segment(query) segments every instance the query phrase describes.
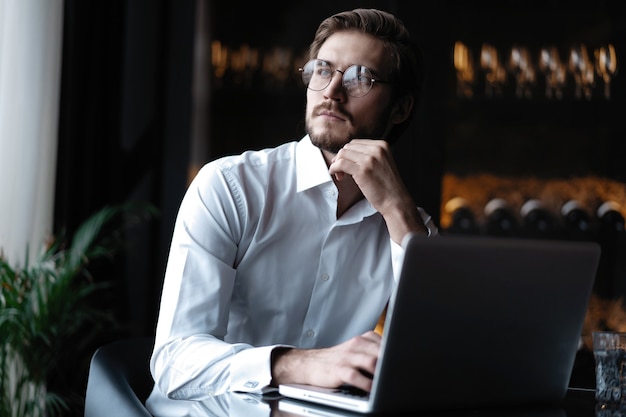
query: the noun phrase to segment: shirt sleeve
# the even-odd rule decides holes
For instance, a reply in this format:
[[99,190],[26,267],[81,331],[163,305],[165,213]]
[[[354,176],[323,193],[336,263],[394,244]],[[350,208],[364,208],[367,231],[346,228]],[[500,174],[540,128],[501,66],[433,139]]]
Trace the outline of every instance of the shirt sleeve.
[[245,344],[231,344],[205,336],[194,336],[169,342],[155,351],[151,363],[157,386],[168,398],[175,399],[199,400],[212,396],[221,395],[230,392],[264,393],[274,389],[269,386],[272,380],[270,359],[272,350],[278,346],[253,347]]
[[163,286],[155,342],[150,364],[155,383],[167,397],[179,399],[199,399],[232,391],[260,392],[271,383],[270,358],[273,346],[256,347],[243,343],[229,343],[224,340],[227,332],[230,307],[236,275],[234,264],[242,223],[242,215],[238,210],[239,200],[231,192],[229,183],[215,166],[209,164],[198,175],[187,191],[181,204],[175,226]]
[[[404,250],[403,245],[397,243],[390,239],[392,263],[392,265],[394,276],[394,280],[398,282],[400,275],[405,251]],[[418,212],[420,215],[424,224],[428,231],[428,237],[433,237],[438,235],[438,229],[435,224],[431,216],[421,207],[417,207]]]

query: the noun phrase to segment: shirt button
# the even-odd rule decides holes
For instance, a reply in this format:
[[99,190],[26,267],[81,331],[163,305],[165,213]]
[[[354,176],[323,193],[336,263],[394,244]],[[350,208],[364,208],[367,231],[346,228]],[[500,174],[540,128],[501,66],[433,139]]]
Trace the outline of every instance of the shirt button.
[[313,330],[309,330],[306,332],[306,336],[309,337],[313,337],[315,336],[315,332]]
[[321,279],[324,281],[328,281],[330,278],[331,277],[327,274],[325,273],[321,275]]
[[336,191],[332,189],[330,189],[326,191],[326,195],[330,198],[334,198],[336,195]]

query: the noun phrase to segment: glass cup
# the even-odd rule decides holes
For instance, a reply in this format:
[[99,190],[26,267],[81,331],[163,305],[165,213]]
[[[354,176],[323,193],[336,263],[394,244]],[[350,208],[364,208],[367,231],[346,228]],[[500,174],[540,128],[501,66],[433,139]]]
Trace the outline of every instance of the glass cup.
[[596,399],[599,403],[609,405],[626,404],[626,333],[607,331],[593,332],[593,350],[595,361],[596,389],[595,393]]

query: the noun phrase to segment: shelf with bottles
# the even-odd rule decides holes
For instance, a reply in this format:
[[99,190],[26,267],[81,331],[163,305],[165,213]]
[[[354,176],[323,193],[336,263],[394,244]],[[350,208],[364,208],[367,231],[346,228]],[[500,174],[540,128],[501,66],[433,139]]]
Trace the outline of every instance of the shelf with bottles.
[[294,48],[276,45],[270,45],[266,47],[255,47],[245,43],[233,46],[219,40],[212,40],[211,45],[211,85],[214,90],[235,90],[259,92],[279,92],[302,91],[302,84],[299,69],[307,60],[306,50],[295,50]]
[[625,234],[624,219],[626,215],[626,186],[616,181],[595,177],[556,179],[498,177],[490,174],[461,177],[446,173],[442,185],[441,228],[443,234],[466,234],[574,240],[597,240],[609,238],[617,234]]
[[453,46],[453,61],[456,77],[456,96],[466,100],[513,98],[517,100],[551,100],[558,101],[571,99],[578,100],[612,100],[612,81],[617,76],[618,62],[616,48],[612,42],[590,44],[586,42],[576,42],[568,45],[544,44],[539,47],[517,43],[504,48],[499,48],[488,41],[475,46],[458,39]]

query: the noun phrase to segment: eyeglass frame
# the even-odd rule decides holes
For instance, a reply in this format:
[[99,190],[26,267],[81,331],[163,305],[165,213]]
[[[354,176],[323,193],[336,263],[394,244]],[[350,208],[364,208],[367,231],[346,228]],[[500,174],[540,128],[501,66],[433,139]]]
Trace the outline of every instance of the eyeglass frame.
[[[342,86],[346,92],[350,97],[359,98],[366,96],[372,89],[375,83],[386,84],[392,84],[392,82],[378,78],[374,78],[374,74],[372,70],[366,66],[359,64],[355,64],[351,65],[344,70],[336,69],[338,68],[333,69],[331,64],[327,61],[316,58],[310,60],[303,66],[299,68],[302,80],[306,88],[312,91],[323,91],[329,86],[336,72],[341,73],[341,78]],[[361,71],[364,70],[369,74],[370,81],[368,90],[364,94],[356,96],[349,93],[348,87],[346,87],[345,78],[345,74],[354,67],[361,68]],[[304,69],[310,64],[317,61],[327,64],[331,72],[331,74],[328,79],[328,83],[323,87],[319,89],[314,89],[310,87],[310,82],[313,77],[313,73],[307,83],[304,78],[305,74]],[[358,77],[359,71],[356,71]]]

